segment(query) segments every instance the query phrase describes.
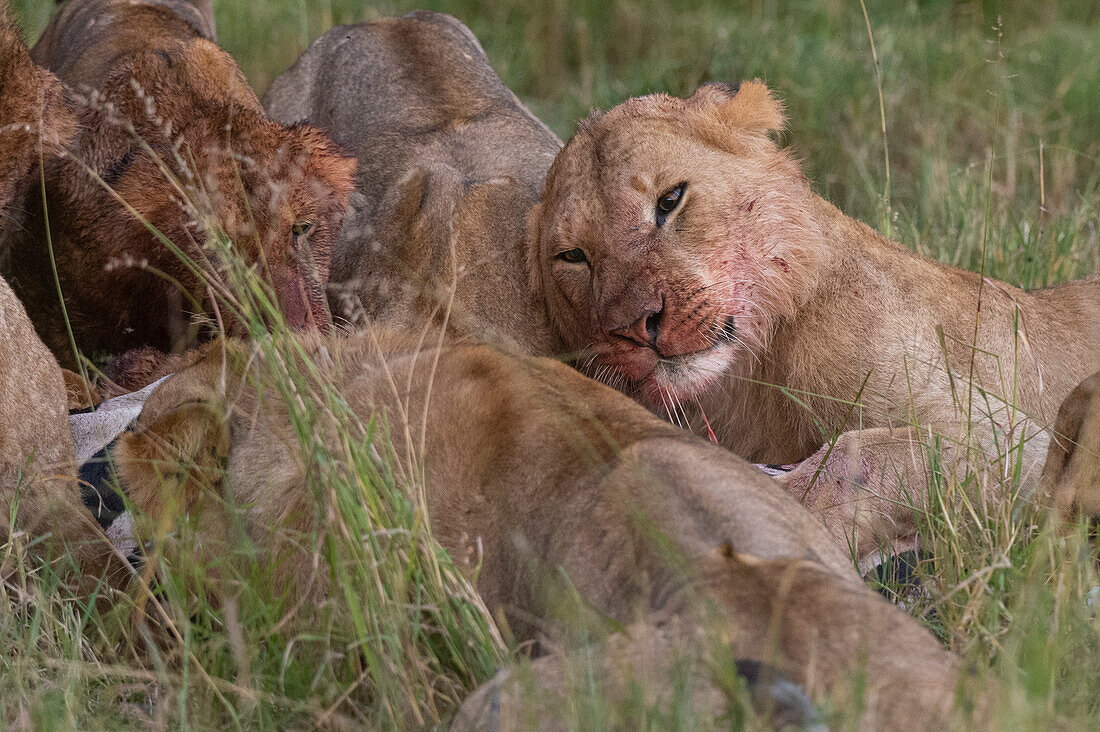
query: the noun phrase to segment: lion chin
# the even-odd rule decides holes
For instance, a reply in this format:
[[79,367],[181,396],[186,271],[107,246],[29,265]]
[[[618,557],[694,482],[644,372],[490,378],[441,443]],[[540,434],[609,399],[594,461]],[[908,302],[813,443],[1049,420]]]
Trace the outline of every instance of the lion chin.
[[731,344],[720,343],[700,351],[672,356],[664,356],[648,349],[636,349],[622,361],[602,363],[611,367],[606,378],[598,367],[595,376],[616,387],[616,376],[624,379],[632,388],[627,390],[636,399],[650,408],[668,408],[685,401],[691,402],[717,384],[724,374],[728,374],[737,359],[737,347]]

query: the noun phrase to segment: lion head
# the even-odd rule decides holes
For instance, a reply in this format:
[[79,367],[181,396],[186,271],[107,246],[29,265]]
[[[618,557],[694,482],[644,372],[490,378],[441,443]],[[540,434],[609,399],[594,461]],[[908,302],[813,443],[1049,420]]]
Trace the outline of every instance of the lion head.
[[[119,89],[107,91],[116,101],[122,119],[133,124],[142,144],[129,135],[122,155],[104,162],[103,178],[133,211],[114,206],[131,235],[124,238],[131,252],[144,250],[161,253],[158,259],[185,283],[187,267],[155,240],[164,234],[197,261],[218,266],[208,241],[223,233],[244,261],[254,265],[271,285],[291,327],[324,326],[328,321],[324,291],[332,249],[353,183],[354,160],[345,156],[321,131],[303,124],[284,127],[266,117],[231,58],[211,42],[201,39],[179,45],[164,55],[152,53],[141,56],[118,79]],[[88,226],[79,235],[117,237],[119,229]],[[195,109],[195,99],[203,100],[205,89],[212,101]],[[92,188],[98,196],[114,196],[101,186]],[[99,242],[98,251],[113,251],[109,242]],[[135,88],[131,79],[140,79],[148,88]]]
[[654,406],[666,399],[694,398],[731,370],[747,371],[762,354],[778,322],[795,310],[806,287],[816,225],[808,208],[809,186],[796,162],[768,136],[785,125],[780,104],[759,80],[736,87],[715,83],[705,85],[687,100],[660,94],[631,99],[606,113],[595,113],[581,124],[550,168],[541,206],[532,214],[529,259],[532,280],[547,307],[552,326],[569,349],[577,352],[582,369]]
[[[47,209],[58,211],[51,218],[59,271],[80,347],[118,352],[148,344],[167,351],[189,345],[195,334],[194,313],[217,315],[230,333],[244,334],[241,318],[235,316],[244,278],[229,275],[237,263],[262,277],[291,327],[327,329],[329,322],[325,292],[332,249],[353,185],[356,163],[319,130],[305,124],[283,126],[268,118],[231,57],[207,39],[165,42],[162,48],[136,53],[117,68],[99,90],[81,90],[81,130],[73,144],[73,154],[56,162],[47,172]],[[42,251],[30,241],[27,264],[41,269]],[[43,299],[57,301],[47,280]]]

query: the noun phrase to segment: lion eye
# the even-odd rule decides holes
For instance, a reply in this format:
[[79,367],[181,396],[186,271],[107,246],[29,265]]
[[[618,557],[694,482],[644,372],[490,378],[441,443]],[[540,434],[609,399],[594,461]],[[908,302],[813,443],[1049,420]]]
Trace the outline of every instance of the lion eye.
[[586,263],[588,260],[583,250],[579,248],[569,249],[558,254],[557,258],[570,263]]
[[687,184],[686,182],[681,182],[660,197],[657,203],[655,212],[657,225],[660,226],[664,224],[668,215],[672,213],[681,203]]
[[295,239],[296,239],[308,236],[312,231],[314,227],[314,223],[311,221],[296,221],[292,227],[292,233]]

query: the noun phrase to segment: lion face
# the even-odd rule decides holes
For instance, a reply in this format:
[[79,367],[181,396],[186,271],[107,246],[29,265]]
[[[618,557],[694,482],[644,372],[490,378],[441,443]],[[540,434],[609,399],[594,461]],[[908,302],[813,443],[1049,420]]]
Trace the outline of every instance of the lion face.
[[[152,343],[163,350],[177,347],[193,312],[217,313],[229,332],[243,336],[243,326],[230,307],[241,295],[228,274],[233,258],[266,280],[290,327],[326,329],[330,323],[325,294],[332,248],[354,184],[355,159],[346,156],[319,130],[304,124],[284,127],[266,117],[229,56],[209,42],[196,41],[139,57],[109,81],[102,96],[114,105],[88,104],[85,136],[77,144],[80,160],[66,164],[58,185],[69,215],[63,224],[72,249],[81,253],[70,266],[109,272],[116,287],[81,291],[85,311],[105,314],[104,321],[122,324],[125,335],[103,341],[113,351]],[[74,289],[89,278],[87,271],[69,272]],[[96,176],[83,173],[85,158]]]
[[198,137],[197,145],[185,151],[194,162],[193,177],[181,195],[174,176],[163,171],[164,162],[142,153],[115,182],[114,189],[134,210],[132,245],[146,238],[171,272],[179,271],[179,280],[189,284],[198,278],[189,275],[188,267],[164,247],[155,247],[156,234],[137,230],[148,222],[204,268],[204,276],[224,283],[228,255],[215,243],[222,239],[243,264],[250,266],[269,283],[289,326],[296,328],[328,328],[325,288],[333,246],[351,190],[354,161],[344,157],[320,131],[301,124],[287,129],[260,117],[238,114],[234,121],[235,135],[227,139]]
[[767,135],[784,124],[779,106],[761,82],[745,82],[738,92],[725,85],[706,85],[687,100],[658,95],[634,99],[584,122],[551,167],[541,207],[532,217],[531,274],[547,306],[551,321],[567,347],[579,352],[582,369],[651,405],[696,396],[733,369],[747,367],[762,353],[778,320],[793,310],[799,288],[799,274],[810,252],[806,228],[813,226],[805,208],[809,190],[796,164]]

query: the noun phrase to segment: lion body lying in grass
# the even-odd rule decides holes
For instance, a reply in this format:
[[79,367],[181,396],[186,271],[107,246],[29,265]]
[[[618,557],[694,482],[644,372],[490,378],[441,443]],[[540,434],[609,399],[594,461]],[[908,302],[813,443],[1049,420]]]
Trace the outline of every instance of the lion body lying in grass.
[[417,10],[403,17],[333,28],[315,42],[269,89],[263,101],[273,118],[288,124],[308,119],[357,156],[359,163],[356,200],[333,251],[330,299],[334,316],[358,324],[365,315],[378,324],[418,330],[430,322],[446,322],[451,332],[512,345],[528,353],[544,355],[556,350],[542,309],[526,283],[525,231],[528,213],[538,199],[545,174],[561,144],[555,135],[530,113],[496,75],[472,31],[451,16]]
[[75,475],[75,459],[66,410],[67,398],[61,370],[55,360],[36,335],[24,309],[7,284],[0,280],[0,406],[3,431],[0,437],[0,486],[6,491],[0,502],[5,540],[16,486],[22,483],[30,487],[40,477],[41,482],[19,502],[19,508],[28,515],[31,529],[38,523],[51,496],[72,486],[58,489],[58,484]]
[[[955,660],[916,622],[863,586],[847,559],[813,517],[762,474],[730,454],[661,421],[624,396],[554,361],[516,358],[487,345],[447,345],[441,350],[417,347],[418,338],[373,332],[312,345],[307,352],[351,412],[354,431],[378,421],[374,450],[388,455],[388,435],[399,485],[426,508],[431,531],[478,590],[488,608],[523,637],[557,634],[556,611],[574,595],[599,614],[642,634],[634,651],[629,640],[616,641],[616,652],[640,661],[649,648],[698,644],[709,612],[718,613],[721,644],[732,656],[770,663],[815,694],[838,690],[865,671],[867,728],[943,724],[960,674]],[[147,400],[135,432],[122,436],[115,456],[126,492],[161,542],[151,548],[216,575],[238,541],[245,540],[271,562],[277,591],[318,599],[327,593],[330,573],[311,550],[326,513],[308,482],[308,462],[285,406],[263,380],[266,367],[253,359],[251,376],[242,369],[247,351],[232,345],[162,383]],[[341,427],[322,416],[307,432],[326,442]],[[186,517],[195,545],[179,546],[175,524]],[[307,392],[296,386],[306,405],[331,403],[326,397]],[[547,690],[561,673],[546,669]]]
[[[14,538],[10,529],[22,537],[20,544],[45,557],[55,558],[68,551],[76,559],[90,586],[109,566],[110,548],[100,541],[101,536],[81,500],[76,477],[76,458],[68,420],[66,385],[61,368],[37,335],[22,305],[4,281],[0,278],[0,517],[0,544],[6,544]],[[10,567],[0,566],[0,575]]]
[[[296,327],[327,327],[328,319],[324,295],[330,252],[350,192],[354,167],[320,131],[306,126],[283,127],[268,119],[233,60],[213,42],[213,18],[209,2],[102,0],[71,0],[60,8],[32,51],[33,57],[81,96],[77,131],[68,156],[45,165],[45,203],[38,194],[27,197],[22,218],[7,225],[0,248],[5,253],[4,273],[30,313],[43,340],[66,365],[75,362],[64,318],[70,320],[78,349],[116,352],[149,344],[165,351],[185,347],[197,336],[192,316],[204,312],[220,317],[229,330],[238,330],[230,305],[243,295],[233,290],[226,257],[216,240],[227,236],[236,255],[259,270],[271,286],[289,323]],[[66,306],[62,310],[53,277],[51,248]]]
[[[712,83],[685,100],[659,95],[637,98],[583,123],[550,169],[531,252],[532,278],[547,308],[552,326],[570,350],[583,351],[582,369],[701,432],[710,428],[717,441],[752,461],[802,464],[784,478],[790,492],[822,516],[839,542],[861,556],[911,540],[929,483],[928,462],[939,461],[947,478],[965,463],[1011,481],[1017,464],[1025,486],[1034,485],[1057,407],[1077,382],[1100,366],[1100,280],[1094,278],[1031,292],[921,258],[844,215],[813,192],[795,161],[768,137],[785,124],[779,105],[761,82],[745,82],[739,89]],[[930,432],[943,436],[941,456],[932,456],[926,448]]]

